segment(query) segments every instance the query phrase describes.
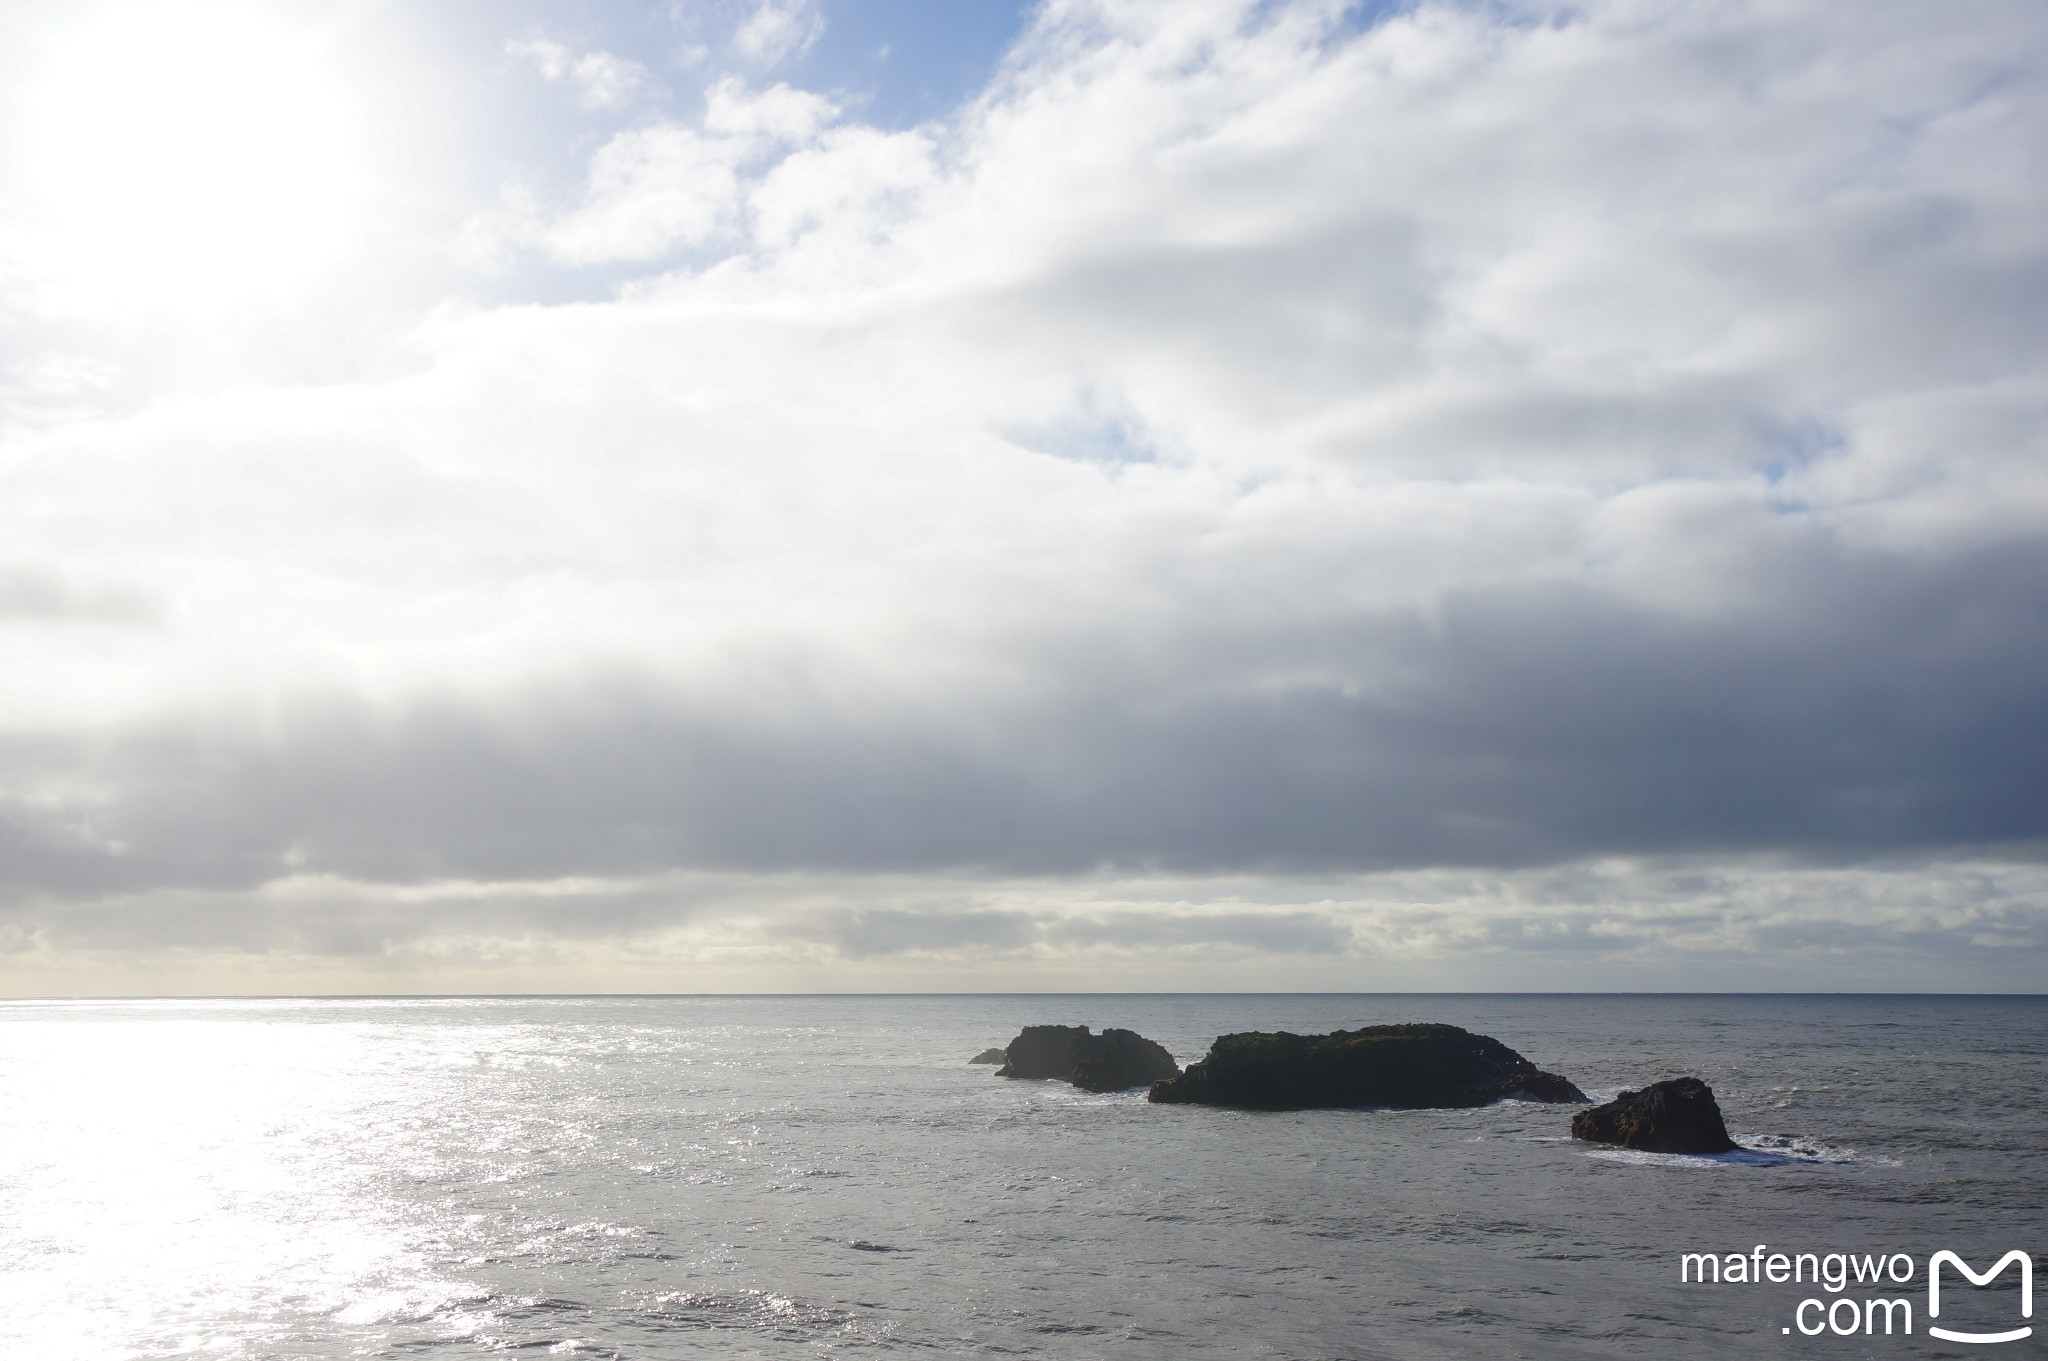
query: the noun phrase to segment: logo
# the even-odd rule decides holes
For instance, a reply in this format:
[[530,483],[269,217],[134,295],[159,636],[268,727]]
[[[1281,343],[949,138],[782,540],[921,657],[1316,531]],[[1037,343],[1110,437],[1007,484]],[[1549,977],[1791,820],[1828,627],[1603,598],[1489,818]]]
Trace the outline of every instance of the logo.
[[[1913,1256],[1905,1252],[1773,1252],[1763,1243],[1748,1253],[1680,1253],[1680,1283],[1712,1286],[1814,1285],[1835,1297],[1801,1299],[1781,1334],[1814,1337],[1830,1332],[1838,1336],[1910,1336],[1915,1332],[1913,1300],[1904,1297],[1884,1298],[1878,1294],[1916,1283],[1920,1269]],[[2010,1250],[1985,1271],[1978,1272],[1955,1251],[1943,1249],[1926,1259],[1926,1335],[1946,1341],[1973,1344],[1994,1344],[2028,1339],[2034,1333],[2030,1324],[2002,1331],[1975,1331],[1938,1326],[1942,1311],[1943,1267],[1951,1268],[1974,1287],[1988,1287],[2009,1267],[2018,1266],[2021,1319],[2033,1318],[2033,1258],[2026,1250]],[[1857,1287],[1871,1294],[1849,1293]]]
[[[2021,1288],[2021,1317],[2032,1318],[2033,1282],[2033,1262],[2028,1253],[2015,1249],[1999,1259],[1995,1265],[1981,1273],[1974,1270],[1953,1251],[1943,1250],[1934,1254],[1928,1265],[1928,1317],[1932,1319],[1940,1316],[1941,1267],[1949,1263],[1975,1286],[1986,1286],[2008,1266],[2019,1265]],[[1981,1333],[1951,1330],[1929,1324],[1928,1335],[1950,1341],[1973,1343],[1998,1343],[2023,1339],[2031,1336],[2031,1325],[2000,1333]]]

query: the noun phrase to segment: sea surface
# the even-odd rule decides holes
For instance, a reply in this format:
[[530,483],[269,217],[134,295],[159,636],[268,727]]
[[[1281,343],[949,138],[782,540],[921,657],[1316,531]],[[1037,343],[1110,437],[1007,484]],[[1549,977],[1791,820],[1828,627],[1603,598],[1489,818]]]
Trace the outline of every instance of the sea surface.
[[[2036,1306],[2031,1339],[1971,1348],[1927,1337],[1925,1261],[1946,1247],[1982,1268],[2011,1247],[2048,1253],[2048,998],[1473,995],[1096,995],[192,1000],[0,1003],[0,1357],[453,1358],[507,1351],[616,1358],[938,1356],[1253,1358],[2048,1355],[2048,1297]],[[1572,1108],[1511,1101],[1472,1111],[1250,1113],[1144,1103],[1143,1094],[1088,1095],[1061,1083],[1005,1080],[965,1060],[1033,1022],[1132,1027],[1191,1061],[1221,1032],[1255,1029],[1310,1032],[1402,1021],[1446,1021],[1494,1036],[1596,1096],[1683,1073],[1709,1081],[1745,1154],[1705,1160],[1602,1151],[1566,1138]],[[1908,1254],[1914,1336],[1790,1332],[1801,1299],[1865,1298],[1870,1286],[1679,1283],[1681,1252],[1747,1253]],[[1946,1280],[1940,1324],[2009,1329],[2021,1323],[2017,1270],[1983,1290]]]

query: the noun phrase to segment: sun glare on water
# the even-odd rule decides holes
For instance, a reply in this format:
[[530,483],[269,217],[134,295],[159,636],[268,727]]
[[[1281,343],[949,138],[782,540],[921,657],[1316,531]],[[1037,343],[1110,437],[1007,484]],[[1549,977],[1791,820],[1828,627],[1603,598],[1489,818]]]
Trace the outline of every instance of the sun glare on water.
[[96,309],[218,312],[288,290],[337,257],[347,242],[359,182],[349,101],[322,67],[317,36],[292,30],[253,5],[157,1],[89,12],[56,38],[27,92],[24,189],[36,271],[60,299]]

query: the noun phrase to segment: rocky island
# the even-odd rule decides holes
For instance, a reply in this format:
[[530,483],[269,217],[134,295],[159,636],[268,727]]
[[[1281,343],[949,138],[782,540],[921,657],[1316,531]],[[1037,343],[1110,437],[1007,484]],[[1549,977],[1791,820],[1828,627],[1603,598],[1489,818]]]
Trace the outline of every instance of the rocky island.
[[1251,1032],[1218,1036],[1207,1056],[1177,1077],[1155,1082],[1148,1097],[1151,1102],[1276,1110],[1345,1107],[1448,1108],[1475,1107],[1513,1096],[1545,1102],[1584,1102],[1589,1099],[1567,1079],[1543,1070],[1500,1041],[1443,1023],[1374,1026],[1322,1035]]
[[1573,1115],[1571,1132],[1574,1139],[1611,1144],[1651,1152],[1689,1154],[1719,1154],[1740,1148],[1729,1136],[1711,1088],[1698,1078],[1687,1077],[1655,1083],[1638,1091],[1622,1091],[1613,1101]]
[[1064,1079],[1089,1092],[1107,1092],[1142,1086],[1180,1076],[1180,1067],[1163,1047],[1129,1030],[1111,1028],[1095,1036],[1087,1026],[1029,1025],[1003,1051],[986,1051],[971,1062],[1003,1062],[997,1076],[1008,1078]]

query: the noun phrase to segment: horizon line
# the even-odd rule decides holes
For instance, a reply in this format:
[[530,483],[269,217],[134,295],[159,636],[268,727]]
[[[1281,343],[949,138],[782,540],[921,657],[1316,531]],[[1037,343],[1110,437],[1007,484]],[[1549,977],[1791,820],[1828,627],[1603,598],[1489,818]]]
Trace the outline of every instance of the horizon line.
[[1622,998],[1919,998],[2048,999],[2048,990],[2032,992],[1955,991],[1781,990],[1707,991],[1651,990],[1448,990],[1389,991],[1385,990],[1277,990],[967,991],[806,991],[774,992],[535,992],[465,993],[52,994],[0,997],[0,1004],[35,1002],[369,1001],[705,1000],[718,999],[1060,997],[1248,997],[1271,998],[1355,997]]

